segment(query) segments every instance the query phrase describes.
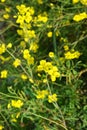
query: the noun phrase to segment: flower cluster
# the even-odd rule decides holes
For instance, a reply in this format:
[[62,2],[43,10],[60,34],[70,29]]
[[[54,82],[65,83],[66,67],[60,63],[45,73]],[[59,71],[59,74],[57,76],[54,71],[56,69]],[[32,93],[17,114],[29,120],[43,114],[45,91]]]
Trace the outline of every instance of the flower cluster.
[[35,32],[35,31],[30,28],[32,28],[31,25],[33,18],[34,12],[34,8],[32,7],[27,7],[23,4],[21,5],[17,5],[16,7],[19,12],[18,11],[18,16],[16,22],[16,23],[20,24],[20,28],[22,29],[18,30],[17,29],[17,33],[23,37],[24,37],[24,41],[28,42],[29,40],[36,37]]
[[3,44],[0,44],[0,59],[1,61],[0,62],[3,64],[11,59],[11,57],[9,56],[4,55],[4,54],[6,51],[6,49],[8,49],[12,47],[12,43],[8,43],[6,46],[5,43],[1,43]]
[[48,90],[42,90],[40,91],[41,90],[37,91],[37,93],[36,98],[39,99],[44,99],[47,95],[48,99],[49,104],[50,103],[57,102],[58,98],[57,100],[57,94],[49,94]]
[[51,64],[53,63],[49,62],[45,61],[47,60],[42,60],[41,59],[40,64],[39,66],[38,64],[37,71],[43,71],[47,74],[50,75],[52,81],[56,81],[56,78],[60,77],[60,74],[58,69],[57,66]]
[[81,54],[79,51],[75,51],[74,49],[69,50],[69,46],[67,45],[65,45],[64,48],[65,51],[64,56],[65,59],[70,60],[79,58]]
[[78,22],[87,18],[87,14],[84,12],[79,14],[78,14],[73,17],[73,20],[77,22]]
[[84,5],[87,5],[87,0],[72,0],[73,4],[75,4],[79,2],[80,2]]
[[31,56],[29,50],[27,49],[26,48],[23,52],[23,57],[27,62],[28,65],[34,64],[34,57]]
[[[35,124],[35,128],[39,130],[40,129],[50,129],[50,121],[52,125],[52,129],[60,129],[65,128],[63,129],[74,128],[71,126],[66,126],[63,116],[61,112],[60,105],[64,113],[65,119],[74,112],[72,111],[70,107],[73,106],[73,110],[75,105],[75,99],[80,95],[76,96],[79,88],[80,89],[76,80],[77,77],[79,83],[79,74],[80,62],[77,61],[80,56],[83,52],[81,49],[81,52],[73,49],[77,45],[77,49],[80,50],[80,44],[75,44],[79,41],[85,43],[85,35],[86,33],[85,24],[84,24],[87,17],[87,14],[85,9],[87,4],[87,0],[72,0],[72,4],[70,0],[66,0],[64,3],[59,1],[38,0],[28,1],[24,2],[24,1],[16,3],[16,8],[13,0],[11,3],[10,1],[0,0],[1,13],[0,24],[0,59],[0,74],[1,86],[0,91],[4,90],[0,93],[1,99],[0,111],[1,115],[0,120],[0,130],[5,129],[14,124],[15,125],[10,127],[14,129],[16,125],[20,130],[23,125],[23,129],[26,129],[28,126],[32,129],[31,125]],[[65,102],[63,102],[66,96],[69,95],[69,105]],[[73,32],[74,28],[79,32],[78,36],[75,36],[76,32]],[[48,125],[49,128],[43,127],[43,126]],[[82,37],[81,41],[77,37]],[[41,117],[41,121],[36,117]],[[67,123],[72,125],[72,119],[71,122]],[[72,44],[72,42],[78,40],[76,42]],[[69,110],[69,114],[67,114],[67,110]],[[4,124],[6,124],[5,128],[3,128]],[[14,44],[9,42],[14,41]],[[79,13],[75,14],[77,10]],[[59,94],[59,101],[57,94]],[[78,23],[74,23],[75,20]],[[85,50],[84,46],[83,48],[84,52]],[[54,105],[54,110],[52,106],[52,105]],[[71,118],[75,119],[74,115],[73,117]],[[3,93],[5,89],[5,94]],[[44,120],[45,118],[48,122]],[[78,21],[82,21],[81,23]],[[57,101],[59,105],[58,107]],[[75,115],[77,117],[79,115]]]
[[77,51],[71,52],[69,51],[64,54],[65,55],[65,59],[69,59],[69,60],[77,58],[79,58],[80,54],[81,55],[79,51]]
[[37,93],[36,98],[39,99],[43,99],[47,96],[45,95],[48,95],[48,91],[46,90],[39,91],[41,90],[37,91]]
[[48,96],[48,101],[49,103],[56,102],[57,102],[58,99],[56,94],[53,94]]
[[45,23],[48,21],[47,14],[46,13],[40,14],[39,14],[36,16],[34,16],[35,11],[33,7],[26,7],[26,6],[22,4],[23,5],[20,5],[16,6],[17,10],[19,11],[18,14],[17,18],[16,23],[20,24],[20,28],[22,29],[18,29],[17,32],[19,35],[23,37],[25,42],[30,42],[31,39],[37,39],[37,37],[34,29],[32,28],[36,26],[39,27],[40,25],[40,27]]
[[10,17],[11,8],[7,7],[5,9],[5,13],[3,15],[4,20],[5,19],[9,19]]
[[83,5],[87,5],[87,0],[80,0],[80,1]]
[[11,104],[10,102],[7,107],[8,107],[8,109],[12,107],[17,108],[21,108],[23,106],[23,102],[20,100],[11,100]]

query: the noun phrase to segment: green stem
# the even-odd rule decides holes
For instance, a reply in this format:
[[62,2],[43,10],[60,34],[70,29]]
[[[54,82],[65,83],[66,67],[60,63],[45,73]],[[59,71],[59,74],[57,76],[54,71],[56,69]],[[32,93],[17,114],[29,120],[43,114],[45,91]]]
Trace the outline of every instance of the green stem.
[[1,117],[3,118],[9,129],[10,130],[11,130],[10,126],[7,120],[1,112],[0,113]]
[[53,45],[55,54],[57,54],[57,50],[56,41],[56,35],[54,30],[53,35]]
[[31,112],[27,112],[29,113],[30,113],[30,114],[43,119],[53,123],[57,125],[58,126],[60,126],[66,130],[68,129],[63,125],[55,121],[42,116]]
[[[30,76],[22,65],[22,63],[20,66],[21,68],[28,77],[30,78]],[[17,59],[16,58],[7,48],[6,51],[10,54],[13,59]]]
[[9,98],[19,99],[25,101],[23,98],[17,97],[17,95],[15,96],[8,95],[4,93],[0,92],[0,95],[2,95]]

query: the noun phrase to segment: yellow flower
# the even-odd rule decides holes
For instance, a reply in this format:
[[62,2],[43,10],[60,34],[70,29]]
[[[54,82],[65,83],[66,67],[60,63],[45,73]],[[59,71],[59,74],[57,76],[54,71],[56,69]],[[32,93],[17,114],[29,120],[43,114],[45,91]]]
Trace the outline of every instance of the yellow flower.
[[38,0],[36,1],[40,4],[43,4],[43,0]]
[[79,2],[79,0],[72,0],[72,3],[75,4]]
[[56,81],[56,78],[60,77],[60,72],[59,74],[58,70],[56,66],[53,66],[49,71],[48,69],[48,73],[51,77],[51,79],[53,82]]
[[19,118],[20,114],[20,113],[19,111],[16,115],[16,118]]
[[48,32],[47,35],[49,38],[52,37],[52,32]]
[[28,59],[30,56],[29,51],[30,50],[26,49],[23,51],[23,57],[24,59]]
[[15,114],[17,115],[13,114],[11,116],[11,122],[17,122],[18,117],[19,119],[20,113],[19,111],[18,113]]
[[57,30],[56,32],[56,36],[59,36],[60,32]]
[[0,54],[3,54],[6,50],[5,44],[0,44]]
[[28,75],[22,74],[21,77],[23,80],[27,80],[28,77],[26,76]]
[[79,14],[78,14],[73,17],[73,20],[77,22],[78,22],[86,18],[87,18],[87,14],[84,12]]
[[17,32],[19,35],[23,35],[23,30],[20,29],[20,31],[18,28]]
[[2,4],[3,3],[7,0],[1,0]]
[[36,44],[38,43],[32,43],[31,42],[30,47],[29,49],[35,53],[38,51],[36,50],[40,47]]
[[65,55],[65,59],[70,59],[68,60],[72,59],[79,58],[81,54],[81,53],[77,51],[71,52],[69,51],[64,54]]
[[15,122],[16,124],[17,120],[18,119],[13,118],[12,117],[11,122]]
[[24,39],[27,43],[29,39],[37,37],[36,36],[35,31],[33,30],[25,30],[24,33]]
[[61,63],[64,63],[65,62],[65,58],[64,57],[60,57],[59,59]]
[[51,10],[52,9],[56,6],[52,3],[50,3]]
[[31,22],[33,18],[30,14],[30,12],[27,12],[25,16],[25,21],[26,23],[30,23]]
[[43,79],[43,83],[47,83],[47,79]]
[[69,50],[69,46],[67,45],[65,45],[64,48],[65,51],[68,51]]
[[42,16],[40,13],[37,18],[37,22],[42,22],[46,23],[48,21],[48,17],[46,16]]
[[4,20],[5,19],[9,19],[10,15],[7,13],[3,15]]
[[43,71],[49,75],[50,75],[52,81],[56,81],[56,78],[60,77],[60,74],[57,67],[52,65],[52,63],[50,62],[46,62],[46,60],[41,60],[40,63],[41,64],[37,66],[37,71]]
[[8,74],[7,70],[3,70],[2,72],[1,70],[1,78],[7,78],[7,72]]
[[87,0],[80,0],[80,1],[83,5],[87,5]]
[[55,94],[51,95],[49,95],[48,98],[48,102],[51,103],[55,102],[59,99],[57,99],[57,95]]
[[49,52],[49,57],[52,58],[54,57],[54,52]]
[[14,63],[13,61],[13,66],[16,68],[21,65],[21,61],[19,59],[15,59]]
[[11,106],[17,108],[21,108],[23,106],[23,102],[20,100],[12,100],[11,102]]
[[12,43],[8,43],[7,48],[12,48]]
[[41,60],[40,63],[41,64],[37,66],[37,70],[40,71],[44,70],[44,69],[46,66],[46,60]]
[[4,128],[1,124],[0,126],[0,130],[2,130]]
[[11,10],[8,6],[7,8],[6,6],[5,11],[9,13]]
[[47,96],[45,95],[48,95],[48,90],[40,90],[42,91],[37,91],[37,93],[36,98],[39,99],[43,99]]
[[27,10],[26,6],[23,4],[19,5],[16,6],[16,7],[20,13],[21,14],[25,14],[25,13]]
[[8,109],[11,108],[11,104],[9,103],[7,106]]
[[34,57],[30,56],[27,60],[27,64],[29,65],[34,64]]
[[25,41],[21,41],[20,44],[20,46],[24,48],[25,50],[26,46],[26,42]]
[[32,83],[34,83],[34,80],[31,78],[29,78],[29,81]]
[[11,122],[17,122],[17,119],[16,119],[14,114],[12,114],[11,117]]

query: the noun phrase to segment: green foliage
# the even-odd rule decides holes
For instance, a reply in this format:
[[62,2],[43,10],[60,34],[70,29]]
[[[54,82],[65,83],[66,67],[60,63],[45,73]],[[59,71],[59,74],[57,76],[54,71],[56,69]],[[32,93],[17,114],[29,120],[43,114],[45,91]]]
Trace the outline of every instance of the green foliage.
[[87,0],[37,0],[31,0],[23,1],[25,0],[17,1],[10,1],[1,0],[0,3],[0,66],[0,130],[50,130],[86,130],[87,126],[87,88],[86,89],[87,83],[87,47],[86,43],[87,39]]

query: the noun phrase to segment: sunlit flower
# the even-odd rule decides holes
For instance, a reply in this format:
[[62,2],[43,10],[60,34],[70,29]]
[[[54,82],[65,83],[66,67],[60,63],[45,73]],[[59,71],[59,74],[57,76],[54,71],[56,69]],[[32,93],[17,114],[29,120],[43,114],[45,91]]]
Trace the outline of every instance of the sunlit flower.
[[13,66],[16,68],[21,65],[21,61],[19,59],[15,59],[14,63],[13,61]]
[[57,99],[57,95],[55,94],[51,95],[49,95],[48,98],[48,102],[51,103],[55,102],[59,99]]
[[69,46],[67,45],[65,45],[64,48],[65,51],[68,51],[69,50]]
[[49,57],[53,58],[54,56],[54,52],[49,52]]
[[72,0],[72,3],[75,4],[79,2],[79,0]]
[[13,117],[12,116],[10,121],[16,123],[17,121],[17,119]]
[[3,54],[6,50],[5,44],[0,44],[0,54]]
[[8,43],[9,44],[5,47],[9,48],[12,48],[12,43]]
[[43,99],[47,96],[45,95],[48,95],[48,90],[42,90],[40,91],[41,90],[37,91],[37,93],[36,98],[39,99]]
[[17,108],[21,108],[23,106],[23,102],[20,100],[12,100],[11,102],[11,106]]
[[86,18],[87,18],[87,16],[86,12],[85,12],[78,14],[73,17],[73,20],[77,22],[78,22]]
[[49,75],[50,75],[50,77],[53,82],[55,81],[57,80],[55,79],[60,77],[60,74],[57,67],[51,64],[53,63],[49,62],[46,62],[46,60],[41,60],[40,63],[41,64],[37,66],[37,71],[43,71]]
[[9,19],[10,15],[7,13],[3,15],[4,20],[5,19]]
[[3,3],[7,0],[1,0],[2,4]]
[[9,102],[7,106],[8,109],[11,108],[11,104]]
[[9,13],[11,10],[11,8],[7,7],[6,6],[5,11]]
[[21,41],[20,44],[20,46],[24,48],[24,50],[26,46],[26,42],[25,41]]
[[47,35],[49,38],[52,37],[52,32],[48,32]]
[[83,5],[87,5],[87,0],[80,0],[80,1]]
[[3,130],[4,126],[2,125],[0,125],[0,130]]
[[43,0],[38,0],[36,1],[40,4],[43,4]]
[[47,83],[47,79],[43,79],[43,83]]
[[7,70],[3,70],[2,72],[1,70],[1,78],[7,78],[8,71]]
[[65,59],[72,59],[79,58],[81,54],[79,51],[77,51],[71,52],[69,51],[64,54],[65,55]]
[[28,77],[26,76],[28,75],[22,74],[21,73],[21,77],[23,80],[27,80]]
[[36,44],[38,43],[31,43],[30,46],[29,50],[33,51],[35,53],[38,51],[36,50],[40,47]]

